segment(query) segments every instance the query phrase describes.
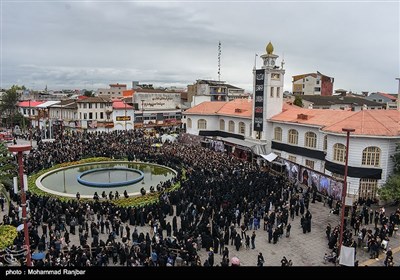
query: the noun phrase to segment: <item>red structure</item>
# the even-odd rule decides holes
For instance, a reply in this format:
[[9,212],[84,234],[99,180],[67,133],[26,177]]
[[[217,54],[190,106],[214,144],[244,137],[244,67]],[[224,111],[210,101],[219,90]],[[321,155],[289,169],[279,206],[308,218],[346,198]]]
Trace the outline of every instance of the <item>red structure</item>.
[[343,241],[344,222],[345,206],[346,208],[345,202],[347,191],[347,183],[348,163],[349,145],[350,133],[355,131],[355,129],[351,128],[342,128],[342,131],[347,133],[346,142],[346,153],[345,162],[344,179],[342,193],[342,202],[341,215],[340,236],[338,250],[338,256],[340,253],[341,248]]
[[10,152],[17,153],[18,164],[19,168],[19,176],[21,191],[21,200],[22,214],[22,218],[24,226],[24,235],[25,245],[27,249],[27,265],[28,267],[32,266],[30,248],[29,239],[29,235],[27,221],[26,200],[26,196],[24,188],[24,184],[23,175],[24,171],[22,157],[23,152],[28,151],[30,151],[32,146],[30,145],[12,145],[8,147],[8,148]]

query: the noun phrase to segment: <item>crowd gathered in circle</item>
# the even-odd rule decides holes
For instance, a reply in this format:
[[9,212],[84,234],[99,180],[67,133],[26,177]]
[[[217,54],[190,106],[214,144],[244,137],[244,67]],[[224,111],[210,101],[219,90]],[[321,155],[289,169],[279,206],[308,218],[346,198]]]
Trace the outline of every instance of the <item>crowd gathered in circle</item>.
[[[107,196],[88,201],[79,199],[63,200],[48,196],[41,196],[28,192],[30,222],[29,231],[31,252],[44,252],[44,257],[34,261],[34,266],[40,267],[59,266],[75,267],[98,266],[227,266],[232,265],[230,257],[229,244],[239,251],[245,248],[256,249],[256,232],[260,229],[266,231],[269,243],[277,244],[282,236],[290,237],[291,222],[296,218],[301,226],[304,234],[312,231],[312,215],[308,205],[315,200],[314,190],[308,188],[303,191],[297,184],[280,175],[273,175],[259,167],[257,162],[249,162],[227,154],[182,141],[166,142],[160,147],[152,144],[162,142],[156,131],[135,130],[90,133],[80,132],[66,132],[51,142],[45,142],[38,138],[37,147],[24,156],[25,172],[31,174],[64,162],[70,162],[92,157],[104,157],[156,163],[170,167],[178,172],[175,178],[165,182],[159,190],[159,203],[137,207],[124,207],[116,205]],[[353,208],[351,224],[355,231],[353,236],[351,228],[345,231],[345,244],[352,246],[361,246],[366,242],[374,257],[382,241],[390,237],[399,221],[400,210],[386,218],[385,212],[371,214],[364,202],[357,207]],[[21,222],[18,212],[19,197],[10,188],[9,193],[13,201],[1,223],[18,226]],[[335,251],[340,228],[328,226],[326,231],[329,248]],[[23,231],[20,231],[14,245],[16,251],[23,249],[24,239]],[[257,251],[254,265],[264,266],[264,256]],[[182,187],[170,192],[163,191],[179,180]],[[372,219],[377,229],[374,233],[361,225],[371,223]],[[79,244],[71,244],[70,235],[79,235]],[[207,258],[201,260],[198,252],[203,249],[208,250]],[[293,262],[285,257],[281,260],[282,266],[290,266]],[[215,263],[214,254],[222,255],[222,263]],[[142,227],[150,227],[150,231],[144,232]],[[388,266],[393,261],[388,257]]]

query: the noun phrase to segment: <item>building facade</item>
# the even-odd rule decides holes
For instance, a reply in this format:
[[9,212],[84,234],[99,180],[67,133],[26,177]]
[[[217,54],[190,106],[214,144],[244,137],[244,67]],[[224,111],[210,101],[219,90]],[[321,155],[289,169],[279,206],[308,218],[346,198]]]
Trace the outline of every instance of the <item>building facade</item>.
[[[350,134],[347,186],[348,195],[366,198],[376,198],[378,188],[384,184],[392,172],[394,164],[390,157],[395,153],[397,143],[400,141],[400,112],[396,110],[366,110],[354,111],[348,110],[314,109],[303,108],[283,103],[282,95],[278,96],[273,88],[283,87],[284,69],[274,66],[271,60],[278,58],[273,53],[273,47],[269,44],[266,55],[261,56],[264,60],[264,68],[253,71],[254,79],[254,97],[250,105],[236,101],[224,102],[204,102],[184,112],[187,132],[195,135],[212,136],[211,130],[221,140],[234,137],[239,138],[240,134],[234,133],[236,128],[244,132],[242,143],[236,141],[238,145],[249,143],[264,142],[267,147],[267,152],[273,152],[288,161],[292,162],[330,177],[335,180],[341,181],[344,177],[346,146],[346,132],[342,132],[342,128],[352,128],[356,130]],[[280,77],[274,84],[271,75],[280,73]],[[231,108],[231,113],[228,120],[226,114],[226,108]],[[243,131],[239,129],[240,122],[244,127]],[[227,125],[227,121],[231,122],[231,126]],[[249,132],[245,129],[250,127]]]
[[245,98],[249,97],[245,93],[244,89],[228,84],[224,81],[220,81],[208,80],[201,79],[196,81],[193,85],[188,85],[187,96],[187,100],[191,105],[191,107],[199,104],[205,101],[229,101],[238,98]]
[[310,73],[293,76],[292,85],[292,90],[293,94],[304,95],[315,95],[330,96],[333,94],[333,90],[334,78],[324,75],[317,71],[317,73]]
[[96,95],[99,97],[109,98],[113,100],[115,99],[122,98],[123,96],[123,92],[127,90],[127,86],[126,84],[122,84],[116,83],[118,84],[109,84],[110,88],[106,88],[102,89],[101,88],[97,90]]
[[367,100],[368,100],[385,104],[387,110],[388,109],[392,110],[396,110],[398,109],[397,104],[397,95],[393,94],[389,94],[380,92],[375,92],[377,93],[372,93],[364,98]]

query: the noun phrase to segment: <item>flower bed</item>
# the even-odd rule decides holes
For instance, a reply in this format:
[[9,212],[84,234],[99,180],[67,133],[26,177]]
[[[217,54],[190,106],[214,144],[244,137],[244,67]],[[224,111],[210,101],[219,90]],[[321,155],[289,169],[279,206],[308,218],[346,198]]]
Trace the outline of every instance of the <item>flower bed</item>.
[[16,227],[9,225],[4,225],[0,226],[0,250],[4,250],[5,249],[9,246],[13,245],[14,240],[17,236],[17,231]]

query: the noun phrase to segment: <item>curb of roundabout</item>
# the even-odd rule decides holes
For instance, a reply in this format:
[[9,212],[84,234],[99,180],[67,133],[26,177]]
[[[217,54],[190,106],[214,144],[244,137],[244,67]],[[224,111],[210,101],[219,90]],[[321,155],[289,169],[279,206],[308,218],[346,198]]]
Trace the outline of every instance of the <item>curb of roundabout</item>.
[[[102,188],[113,187],[125,186],[127,185],[134,184],[140,181],[144,178],[144,173],[141,171],[137,169],[120,167],[116,167],[112,168],[97,168],[86,171],[82,173],[77,176],[77,181],[81,184],[92,187],[98,187]],[[81,178],[89,174],[99,172],[103,172],[105,171],[126,171],[135,173],[139,173],[139,177],[131,180],[115,182],[102,183],[85,180]]]

